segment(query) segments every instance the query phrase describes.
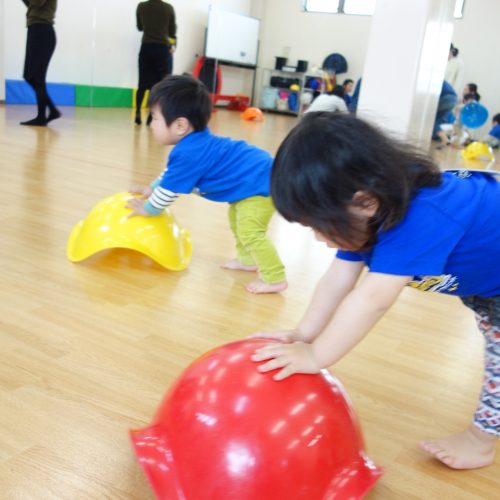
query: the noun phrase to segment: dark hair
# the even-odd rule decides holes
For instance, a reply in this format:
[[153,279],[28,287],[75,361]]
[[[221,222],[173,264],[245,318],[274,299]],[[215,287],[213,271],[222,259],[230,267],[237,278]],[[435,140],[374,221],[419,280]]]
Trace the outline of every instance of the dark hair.
[[478,89],[477,84],[472,83],[468,83],[467,86],[468,87],[470,92],[473,93],[477,93]]
[[500,124],[500,113],[497,113],[497,114],[493,116],[492,121],[493,122],[497,122],[495,123]]
[[343,86],[345,86],[351,83],[355,84],[353,83],[355,82],[351,79],[345,79],[343,83]]
[[[332,240],[354,243],[360,250],[369,248],[376,242],[376,233],[379,228],[388,229],[400,222],[406,213],[412,197],[419,188],[439,185],[441,181],[440,171],[431,159],[410,146],[388,136],[366,122],[347,114],[319,112],[306,114],[301,121],[288,135],[280,146],[274,161],[271,178],[271,195],[277,209],[285,219],[311,227]],[[363,192],[375,198],[379,205],[377,212],[370,220],[367,227],[360,229],[359,220],[350,209],[354,206],[363,207],[364,203],[352,200],[357,192]]]
[[151,90],[149,101],[149,106],[158,105],[167,125],[173,123],[177,118],[184,117],[189,121],[195,131],[200,131],[205,129],[211,116],[212,104],[208,90],[202,82],[190,76],[180,75],[173,75],[165,78],[155,85]]
[[329,92],[327,93],[330,95],[335,95],[339,97],[343,98],[345,94],[345,91],[342,85],[337,85]]
[[463,98],[464,101],[472,99],[474,100],[478,100],[477,98],[478,94],[472,93],[468,93],[464,95]]
[[459,52],[459,49],[457,48],[451,43],[450,47],[450,51],[453,56],[453,57],[457,57]]

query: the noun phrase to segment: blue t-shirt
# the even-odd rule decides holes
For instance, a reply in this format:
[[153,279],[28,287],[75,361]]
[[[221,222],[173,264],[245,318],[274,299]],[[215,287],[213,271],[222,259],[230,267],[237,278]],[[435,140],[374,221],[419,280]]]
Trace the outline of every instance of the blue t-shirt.
[[376,244],[369,252],[337,251],[337,257],[346,260],[366,262],[370,272],[414,276],[409,285],[427,291],[435,291],[462,296],[477,295],[486,297],[500,295],[500,184],[491,174],[475,172],[459,171],[459,175],[444,172],[441,185],[431,188],[422,188],[416,193],[404,218],[398,225],[386,231],[379,231]]
[[500,140],[500,124],[496,124],[489,132],[489,135],[494,137]]
[[212,135],[209,130],[205,130],[191,133],[182,139],[172,150],[169,157],[167,168],[160,179],[159,186],[175,193],[186,194],[194,191],[198,194],[210,200],[232,203],[253,196],[268,196],[270,188],[270,176],[273,159],[269,153],[245,142]]

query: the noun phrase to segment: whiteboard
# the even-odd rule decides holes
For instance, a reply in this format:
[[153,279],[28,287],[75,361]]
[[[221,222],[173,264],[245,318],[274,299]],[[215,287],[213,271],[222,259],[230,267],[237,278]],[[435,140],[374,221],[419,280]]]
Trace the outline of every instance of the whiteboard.
[[260,20],[256,18],[230,12],[210,6],[209,11],[205,56],[223,61],[252,66],[256,66],[257,62],[258,40],[259,34]]

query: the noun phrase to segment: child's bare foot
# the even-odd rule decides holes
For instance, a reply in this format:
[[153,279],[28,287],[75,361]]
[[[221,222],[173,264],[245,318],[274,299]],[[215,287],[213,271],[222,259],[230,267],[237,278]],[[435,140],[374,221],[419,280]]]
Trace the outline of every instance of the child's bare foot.
[[268,293],[275,293],[280,292],[284,290],[288,287],[288,283],[285,281],[274,283],[266,283],[260,279],[250,283],[246,285],[246,290],[250,292],[255,294]]
[[485,432],[476,427],[474,424],[470,424],[468,428],[463,432],[458,434],[430,441],[424,441],[420,442],[420,447],[448,466],[455,469],[472,469],[487,466],[493,463],[497,438],[496,436]]
[[236,259],[232,259],[221,265],[221,268],[228,269],[236,270],[249,271],[257,271],[257,266],[255,265],[247,265],[243,264]]

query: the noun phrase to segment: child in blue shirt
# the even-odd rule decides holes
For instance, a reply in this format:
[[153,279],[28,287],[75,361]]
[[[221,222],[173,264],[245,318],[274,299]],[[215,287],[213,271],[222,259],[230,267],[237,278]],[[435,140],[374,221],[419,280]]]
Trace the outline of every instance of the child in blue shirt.
[[[306,116],[290,133],[278,150],[271,178],[271,193],[277,209],[287,220],[298,222],[313,229],[317,239],[338,250],[335,259],[317,286],[307,311],[295,329],[256,335],[284,341],[265,346],[254,353],[253,361],[266,361],[257,368],[263,372],[280,368],[274,379],[280,380],[295,373],[314,373],[340,360],[364,337],[395,301],[406,284],[422,290],[458,295],[475,312],[478,325],[486,340],[485,380],[475,417],[467,429],[460,434],[421,443],[422,448],[450,467],[460,469],[482,467],[492,463],[500,430],[500,185],[490,173],[441,173],[430,159],[387,136],[374,127],[350,115],[319,113]],[[365,265],[370,272],[360,276]]]
[[170,153],[167,166],[161,176],[148,187],[138,187],[131,191],[142,196],[131,200],[127,206],[133,209],[131,215],[154,216],[159,214],[180,195],[194,192],[210,200],[229,203],[229,221],[236,240],[237,258],[223,264],[224,268],[259,272],[260,278],[248,284],[245,288],[252,293],[270,293],[279,292],[287,288],[284,267],[273,244],[266,235],[268,224],[275,210],[269,192],[272,157],[265,151],[244,142],[212,135],[207,127],[211,112],[211,100],[207,89],[200,81],[188,76],[170,76],[155,85],[151,90],[150,105],[152,116],[151,128],[156,139],[162,144],[175,146]]
[[492,117],[492,123],[493,126],[486,137],[482,140],[493,147],[498,147],[500,144],[500,113],[498,113]]

